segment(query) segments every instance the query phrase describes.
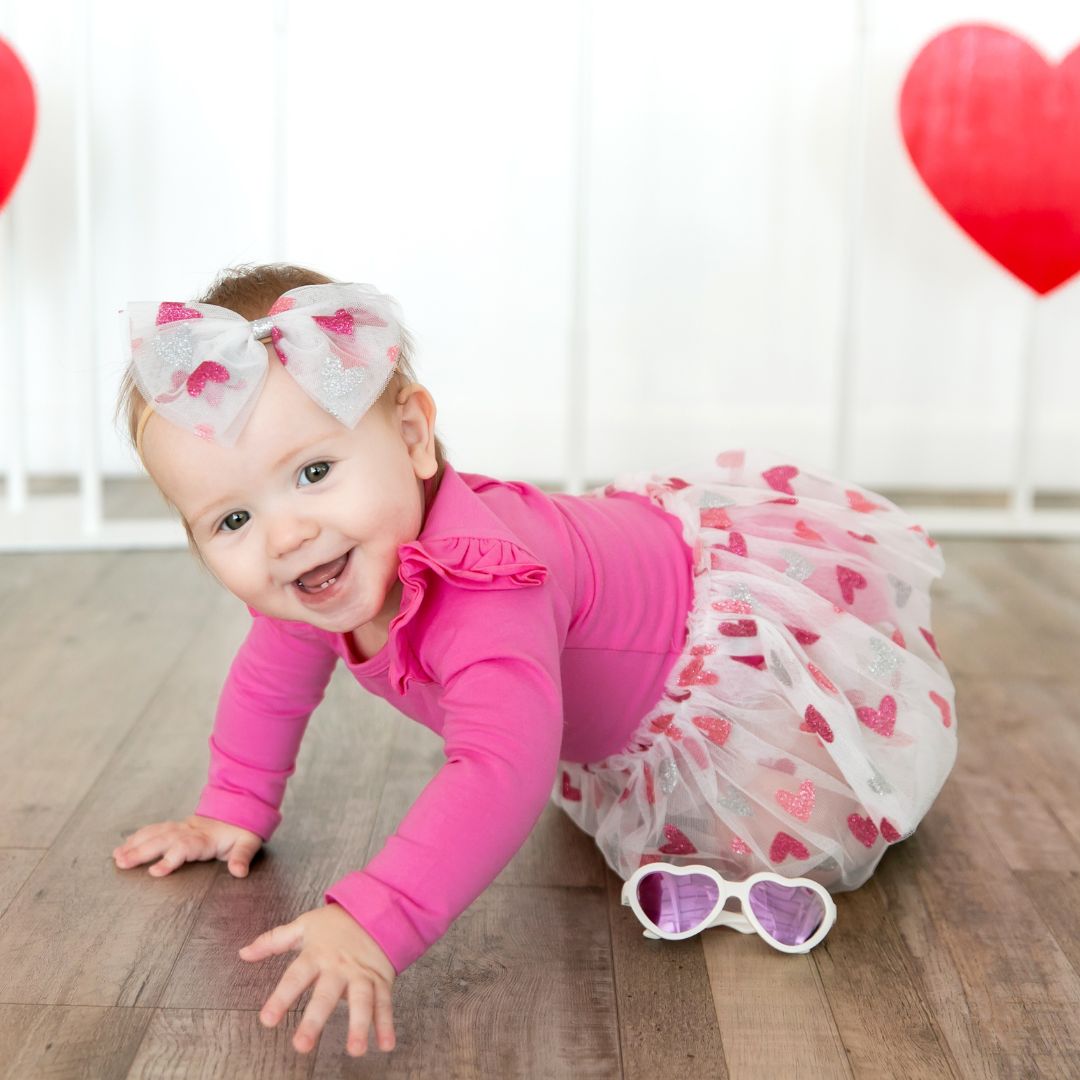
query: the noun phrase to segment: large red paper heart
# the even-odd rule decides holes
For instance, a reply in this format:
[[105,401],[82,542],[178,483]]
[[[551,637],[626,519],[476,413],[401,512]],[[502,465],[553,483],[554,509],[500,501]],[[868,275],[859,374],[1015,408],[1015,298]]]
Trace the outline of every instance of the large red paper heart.
[[13,191],[28,157],[33,135],[35,120],[35,101],[33,87],[27,71],[12,49],[0,38],[0,209],[4,206]]
[[1059,64],[1052,64],[1028,42],[1009,32],[989,25],[967,24],[954,27],[933,38],[919,53],[906,76],[900,96],[900,121],[906,147],[921,177],[940,204],[986,252],[1038,293],[1044,295],[1080,271],[1080,46]]

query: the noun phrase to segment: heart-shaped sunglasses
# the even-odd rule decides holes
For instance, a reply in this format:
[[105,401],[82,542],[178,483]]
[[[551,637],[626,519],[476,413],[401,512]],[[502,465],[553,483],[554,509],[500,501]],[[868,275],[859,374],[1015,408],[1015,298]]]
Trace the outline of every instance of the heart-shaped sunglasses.
[[[630,906],[645,928],[644,937],[681,940],[714,926],[728,926],[742,933],[756,933],[773,947],[783,952],[806,953],[824,939],[836,920],[836,905],[824,886],[807,878],[789,878],[767,871],[757,872],[741,882],[730,882],[709,866],[697,864],[679,866],[662,863],[650,863],[640,867],[623,884],[621,904]],[[722,910],[731,896],[739,899],[742,912]]]

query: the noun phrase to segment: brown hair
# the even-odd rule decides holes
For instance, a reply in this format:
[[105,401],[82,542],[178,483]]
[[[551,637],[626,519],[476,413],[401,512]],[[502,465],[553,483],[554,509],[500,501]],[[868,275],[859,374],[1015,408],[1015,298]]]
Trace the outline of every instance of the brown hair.
[[[250,321],[263,317],[282,294],[299,286],[334,283],[332,279],[310,269],[288,264],[241,265],[225,269],[204,294],[194,301],[228,308]],[[415,345],[408,331],[402,328],[401,350],[392,375],[375,406],[389,413],[394,407],[399,390],[410,383],[417,381],[412,366]],[[114,426],[122,414],[126,420],[126,432],[132,447],[136,449],[136,431],[145,401],[135,381],[130,362],[123,375],[114,415]],[[436,433],[434,440],[437,468],[430,491],[437,491],[442,479],[447,458],[444,445]],[[187,523],[172,502],[161,492],[167,504],[180,516],[191,551],[202,564],[202,557]]]

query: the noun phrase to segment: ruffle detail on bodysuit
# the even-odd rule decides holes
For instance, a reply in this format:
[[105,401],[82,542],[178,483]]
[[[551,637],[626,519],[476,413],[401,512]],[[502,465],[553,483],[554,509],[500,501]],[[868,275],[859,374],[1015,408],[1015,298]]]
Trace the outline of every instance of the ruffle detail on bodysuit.
[[410,681],[430,682],[404,630],[420,611],[426,591],[440,578],[458,587],[468,589],[508,589],[543,585],[550,570],[520,543],[496,537],[451,536],[412,541],[399,547],[399,574],[403,587],[400,610],[389,625],[388,644],[390,651],[389,680],[401,695],[406,693]]

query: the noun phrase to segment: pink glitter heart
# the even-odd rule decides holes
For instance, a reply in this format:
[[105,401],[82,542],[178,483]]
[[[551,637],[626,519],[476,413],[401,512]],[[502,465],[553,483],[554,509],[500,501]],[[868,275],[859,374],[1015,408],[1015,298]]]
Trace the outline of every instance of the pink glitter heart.
[[704,663],[700,657],[696,657],[683,669],[679,676],[678,681],[678,686],[699,685],[715,685],[718,681],[718,676],[713,672],[704,670]]
[[716,464],[725,467],[740,467],[744,464],[745,456],[745,451],[740,449],[738,450],[730,450],[722,452],[716,456]]
[[657,733],[661,733],[667,731],[674,719],[674,714],[662,714],[654,719],[650,724],[650,731]]
[[729,544],[718,543],[714,546],[718,549],[726,550],[732,553],[745,557],[747,556],[747,550],[744,538],[739,532],[731,532],[729,535]]
[[901,839],[901,835],[886,818],[882,818],[880,825],[882,835],[888,843],[893,843]]
[[657,848],[661,853],[672,855],[682,855],[694,853],[698,850],[685,834],[673,824],[665,824],[663,829],[667,842]]
[[861,573],[843,565],[837,565],[836,574],[844,601],[849,605],[853,603],[855,589],[865,589],[867,585],[867,580]]
[[805,859],[809,857],[809,853],[806,847],[797,839],[781,831],[776,833],[771,845],[769,855],[770,861],[777,863],[781,862],[790,854],[799,859]]
[[891,636],[891,639],[902,648],[906,648],[906,642],[901,630],[897,627]]
[[823,542],[823,536],[808,526],[801,518],[796,524],[794,528],[795,535],[802,539],[813,542]]
[[295,305],[295,298],[284,295],[276,300],[269,310],[268,315],[275,315],[292,309]]
[[755,621],[746,619],[721,622],[719,628],[721,635],[731,637],[752,637],[757,635],[757,626]]
[[340,308],[331,316],[312,316],[313,320],[326,331],[338,334],[342,336],[352,336],[355,329],[355,321],[352,315],[344,308]]
[[872,847],[877,838],[879,832],[870,817],[864,818],[853,812],[847,819],[848,826],[853,835],[866,847]]
[[757,764],[770,768],[776,771],[781,771],[788,775],[794,775],[797,767],[790,759],[784,758],[778,759],[758,759]]
[[[203,361],[187,379],[187,391],[190,396],[197,397],[201,395],[208,380],[217,383],[228,383],[230,376],[228,370],[222,365],[213,361]],[[217,404],[217,401],[211,400],[211,404]],[[209,401],[212,395],[207,394]]]
[[391,364],[396,364],[400,354],[400,349],[398,345],[393,345],[387,348],[387,358]]
[[700,522],[703,527],[726,531],[730,530],[732,523],[724,507],[705,507],[700,509]]
[[723,746],[729,737],[732,726],[731,721],[723,717],[715,717],[706,715],[692,716],[692,722],[709,740],[718,746]]
[[582,796],[580,788],[573,787],[570,780],[569,774],[564,770],[562,773],[562,794],[565,799],[572,801],[581,801]]
[[860,721],[867,726],[886,737],[892,736],[896,718],[896,701],[891,695],[885,695],[882,699],[878,709],[868,706],[864,706],[856,709],[856,713]]
[[775,798],[784,810],[804,822],[808,820],[815,804],[816,792],[814,785],[810,780],[804,780],[800,785],[797,795],[784,789],[778,789],[775,793]]
[[745,854],[749,854],[751,849],[746,845],[744,841],[736,835],[733,835],[731,843],[731,849],[733,853],[742,855]]
[[798,467],[786,465],[772,467],[761,474],[771,488],[788,495],[795,495],[790,485],[790,480],[799,474]]
[[195,319],[202,318],[202,314],[198,311],[186,307],[183,303],[175,302],[163,302],[159,306],[155,324],[159,326],[175,321]]
[[789,624],[785,624],[786,627],[801,645],[808,645],[813,644],[820,639],[820,635],[811,632]]
[[716,611],[744,614],[748,614],[752,613],[752,607],[748,602],[734,599],[726,599],[728,600],[716,601],[711,605]]
[[812,705],[808,705],[805,714],[805,720],[800,726],[800,730],[817,734],[827,742],[831,743],[834,738],[831,728],[821,713]]
[[832,693],[837,693],[837,688],[825,674],[821,671],[812,663],[808,663],[807,667],[815,681],[824,689]]
[[846,490],[845,493],[847,497],[850,508],[859,512],[868,512],[878,509],[884,509],[884,507],[866,499],[862,494],[854,490]]
[[947,728],[951,726],[951,708],[947,700],[934,691],[930,691],[928,695],[938,708],[941,714],[943,725]]

